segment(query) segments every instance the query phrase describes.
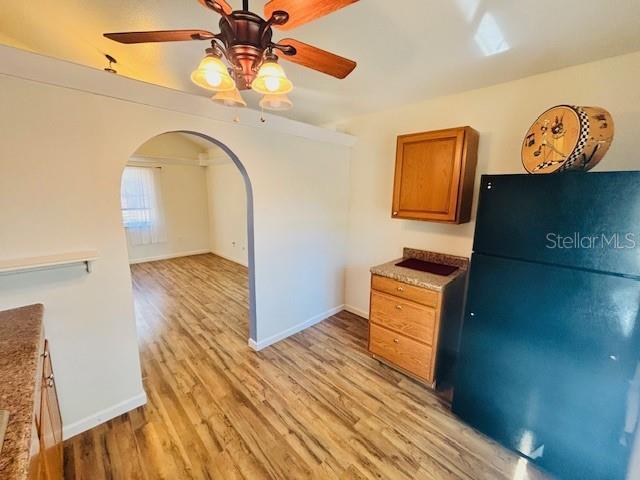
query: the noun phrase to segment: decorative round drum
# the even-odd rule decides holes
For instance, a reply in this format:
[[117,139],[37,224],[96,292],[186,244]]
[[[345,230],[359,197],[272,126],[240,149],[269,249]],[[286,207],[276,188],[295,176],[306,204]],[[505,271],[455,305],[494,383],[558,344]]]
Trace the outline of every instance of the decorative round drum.
[[522,162],[527,172],[536,174],[551,173],[570,170],[589,170],[599,163],[609,148],[613,140],[614,126],[611,115],[601,107],[587,107],[560,105],[547,110],[535,121],[526,134],[522,147]]

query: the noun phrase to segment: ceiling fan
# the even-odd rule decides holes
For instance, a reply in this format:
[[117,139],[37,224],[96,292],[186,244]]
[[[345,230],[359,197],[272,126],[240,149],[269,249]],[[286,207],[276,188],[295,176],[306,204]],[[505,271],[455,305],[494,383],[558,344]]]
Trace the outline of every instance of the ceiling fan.
[[[191,80],[198,86],[217,92],[212,100],[230,106],[247,106],[239,91],[251,89],[265,95],[260,103],[261,107],[274,110],[285,110],[293,105],[286,95],[294,88],[278,61],[278,56],[274,52],[279,51],[286,60],[340,79],[346,78],[358,65],[353,61],[291,38],[282,39],[277,43],[273,41],[273,27],[282,30],[289,30],[317,19],[354,3],[360,0],[271,0],[264,5],[264,19],[249,10],[249,0],[243,0],[243,9],[234,11],[226,0],[197,0],[205,7],[222,16],[219,22],[220,33],[214,33],[204,30],[181,30],[109,33],[103,35],[109,39],[126,44],[201,40],[211,42],[211,47],[206,49],[206,55],[191,76]],[[229,66],[222,61],[225,57]]]

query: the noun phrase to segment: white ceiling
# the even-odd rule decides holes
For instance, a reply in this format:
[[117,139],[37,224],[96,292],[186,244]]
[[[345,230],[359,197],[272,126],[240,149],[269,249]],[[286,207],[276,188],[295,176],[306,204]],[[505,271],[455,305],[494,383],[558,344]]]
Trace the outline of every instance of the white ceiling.
[[[640,50],[640,1],[538,0],[362,0],[358,3],[288,33],[276,32],[276,39],[290,36],[355,60],[359,66],[346,80],[338,80],[287,62],[283,64],[296,87],[291,96],[295,106],[286,116],[316,124],[326,124],[349,116],[511,80],[546,71],[633,51]],[[189,81],[189,74],[202,57],[206,42],[184,42],[168,44],[120,45],[102,37],[102,32],[194,28],[217,31],[217,15],[201,6],[196,0],[70,0],[48,1],[3,0],[0,21],[0,42],[98,68],[106,66],[103,52],[117,57],[119,74],[180,90],[208,95]],[[254,11],[261,12],[264,1],[253,0],[249,3]],[[259,98],[252,92],[244,92],[253,107]],[[241,0],[231,0],[233,7],[240,7]]]

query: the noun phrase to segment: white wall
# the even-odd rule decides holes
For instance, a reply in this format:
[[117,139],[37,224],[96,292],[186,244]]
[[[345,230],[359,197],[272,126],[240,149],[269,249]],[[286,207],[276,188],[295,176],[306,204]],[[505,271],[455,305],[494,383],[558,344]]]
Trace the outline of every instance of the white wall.
[[256,328],[254,339],[260,346],[339,309],[343,303],[343,277],[346,245],[348,164],[350,137],[277,117],[269,117],[266,125],[261,124],[258,112],[242,111],[240,124],[233,124],[231,113],[212,104],[208,99],[168,90],[75,65],[0,46],[0,258],[7,259],[94,248],[101,253],[91,274],[72,268],[0,277],[0,310],[42,301],[46,309],[45,327],[51,342],[66,436],[81,431],[122,412],[144,400],[137,346],[126,242],[120,212],[120,177],[128,157],[146,140],[166,131],[187,130],[205,133],[227,145],[243,163],[252,182],[254,199]]
[[209,208],[209,247],[211,252],[245,266],[248,266],[247,215],[246,194],[244,182],[239,170],[229,158],[223,159],[218,158],[213,159],[206,170]]
[[[209,218],[207,190],[206,168],[198,165],[177,165],[163,161],[149,162],[161,167],[160,181],[161,201],[164,209],[167,237],[165,242],[147,245],[133,245],[128,241],[129,260],[134,263],[207,252],[210,248],[209,241]],[[139,165],[133,156],[131,164]],[[246,228],[246,216],[244,222]]]
[[161,166],[160,184],[161,200],[165,215],[167,238],[165,242],[148,245],[133,245],[128,241],[129,262],[134,263],[209,252],[209,222],[206,172],[204,167],[200,166],[200,155],[205,153],[205,149],[188,135],[179,133],[167,133],[149,139],[139,146],[129,160],[130,165]]
[[168,133],[151,138],[142,144],[129,159],[130,165],[157,166],[161,167],[160,184],[161,199],[164,210],[167,233],[167,241],[148,245],[133,245],[128,240],[129,259],[131,263],[135,263],[209,252],[209,212],[207,194],[207,180],[205,167],[200,166],[200,154],[204,154],[204,148],[188,135],[180,133]]
[[348,264],[346,278],[346,302],[355,313],[367,315],[369,298],[369,267],[402,256],[402,247],[407,246],[467,256],[471,253],[474,222],[458,226],[407,220],[392,220],[390,216],[396,144],[396,136],[401,134],[469,125],[480,131],[480,141],[474,207],[477,202],[477,185],[481,174],[524,173],[520,160],[521,141],[526,131],[535,118],[549,107],[562,103],[603,106],[612,113],[616,126],[616,135],[613,146],[596,170],[623,170],[640,168],[638,136],[640,121],[640,90],[637,85],[640,74],[640,53],[635,53],[447,97],[442,97],[391,110],[350,119],[339,124],[339,128],[358,137],[350,165],[350,215]]

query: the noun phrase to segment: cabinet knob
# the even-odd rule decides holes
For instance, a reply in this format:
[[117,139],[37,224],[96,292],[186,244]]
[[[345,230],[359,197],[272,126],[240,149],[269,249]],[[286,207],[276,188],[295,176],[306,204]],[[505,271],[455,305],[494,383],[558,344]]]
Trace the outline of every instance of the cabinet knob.
[[404,290],[404,288],[399,286],[398,288],[397,286],[397,289],[398,291],[403,292]]
[[47,358],[49,356],[49,352],[48,351],[44,351],[41,355],[42,358]]
[[400,305],[396,305],[396,309],[401,310],[404,308]]
[[393,213],[393,216],[397,216],[398,214],[397,210],[396,212],[395,210]]
[[398,342],[399,344],[399,339],[398,338],[394,338],[393,342],[397,344]]

